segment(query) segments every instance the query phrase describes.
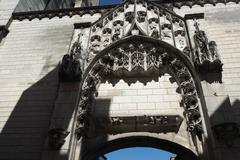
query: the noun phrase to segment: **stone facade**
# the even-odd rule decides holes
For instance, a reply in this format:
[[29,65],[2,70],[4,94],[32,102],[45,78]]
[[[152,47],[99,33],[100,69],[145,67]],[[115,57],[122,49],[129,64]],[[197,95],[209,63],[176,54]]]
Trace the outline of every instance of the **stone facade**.
[[62,159],[95,159],[110,151],[131,146],[149,146],[167,150],[176,154],[180,159],[191,160],[195,159],[206,160],[236,160],[240,158],[240,140],[239,136],[240,112],[239,56],[240,32],[239,28],[240,22],[240,7],[237,0],[189,2],[160,3],[156,4],[143,0],[128,0],[119,6],[78,8],[57,10],[19,13],[12,13],[18,1],[0,0],[0,70],[0,159],[29,159],[33,160]]

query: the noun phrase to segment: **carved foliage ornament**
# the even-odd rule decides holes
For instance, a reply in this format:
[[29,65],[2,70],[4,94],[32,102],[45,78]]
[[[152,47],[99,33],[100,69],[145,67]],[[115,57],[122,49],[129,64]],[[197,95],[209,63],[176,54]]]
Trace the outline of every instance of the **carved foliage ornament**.
[[183,18],[164,8],[151,2],[146,1],[142,0],[128,0],[120,5],[104,16],[92,25],[90,35],[90,40],[88,46],[89,46],[88,50],[90,51],[88,59],[89,64],[93,57],[98,53],[105,48],[111,44],[123,38],[133,35],[142,35],[156,39],[164,41],[172,45],[182,51],[189,49],[189,41],[186,28],[184,19]]
[[[135,41],[137,42],[128,44],[124,43],[117,48],[112,49],[102,56],[92,67],[84,81],[81,89],[80,104],[78,112],[77,134],[81,136],[85,134],[89,124],[89,120],[91,117],[90,113],[91,111],[91,106],[97,93],[97,86],[104,80],[108,79],[112,75],[120,70],[130,73],[137,69],[139,71],[146,72],[150,72],[153,70],[159,69],[163,66],[167,66],[175,76],[182,92],[183,102],[189,132],[190,132],[200,137],[203,131],[202,126],[201,116],[199,111],[199,107],[198,98],[195,85],[191,75],[187,67],[177,58],[168,53],[162,48],[156,45],[149,43],[143,43],[140,41]],[[112,121],[114,125],[122,122],[117,119],[113,119]]]

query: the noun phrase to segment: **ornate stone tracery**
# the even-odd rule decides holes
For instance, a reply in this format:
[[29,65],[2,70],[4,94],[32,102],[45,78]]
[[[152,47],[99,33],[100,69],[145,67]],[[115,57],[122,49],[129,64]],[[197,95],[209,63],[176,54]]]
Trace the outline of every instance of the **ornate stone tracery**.
[[122,76],[127,75],[129,76],[134,75],[136,70],[138,75],[148,75],[148,73],[153,73],[154,70],[158,70],[164,68],[162,67],[167,67],[173,75],[179,85],[183,99],[183,105],[187,122],[189,132],[195,135],[198,135],[200,139],[203,132],[201,116],[199,109],[198,97],[194,81],[190,72],[188,68],[178,57],[171,53],[166,49],[156,44],[149,42],[143,42],[144,37],[134,36],[126,40],[125,40],[115,47],[114,47],[106,52],[101,52],[101,56],[95,57],[94,61],[90,65],[89,70],[86,70],[87,74],[82,83],[81,93],[79,106],[78,115],[77,131],[78,135],[82,135],[86,134],[90,119],[91,119],[91,106],[97,93],[97,86],[103,81],[113,77],[120,74]]
[[91,30],[90,36],[91,40],[88,45],[90,50],[89,55],[88,63],[102,50],[111,44],[119,40],[127,37],[133,35],[143,35],[154,38],[154,39],[161,40],[172,45],[182,51],[187,48],[189,48],[189,41],[185,24],[185,20],[181,17],[166,9],[162,7],[147,1],[142,1],[135,0],[131,1],[127,1],[112,10],[109,14],[104,16],[92,25]]

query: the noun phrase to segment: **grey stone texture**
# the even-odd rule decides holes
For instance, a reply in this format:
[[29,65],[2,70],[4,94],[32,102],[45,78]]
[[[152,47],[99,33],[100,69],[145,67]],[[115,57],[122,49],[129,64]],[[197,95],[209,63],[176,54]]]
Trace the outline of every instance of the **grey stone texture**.
[[[74,23],[93,22],[100,18],[101,14],[86,14],[82,16],[75,15],[74,17],[65,16],[61,18],[57,17],[30,20],[26,19],[22,21],[17,20],[13,20],[9,27],[9,33],[0,44],[0,159],[39,160],[54,160],[69,159],[73,153],[69,153],[71,147],[74,143],[72,139],[74,133],[70,133],[61,149],[57,151],[52,150],[48,145],[48,130],[54,128],[63,128],[71,132],[75,122],[73,120],[75,115],[74,110],[76,106],[79,92],[79,83],[59,83],[58,78],[58,66],[63,56],[68,53],[74,40],[81,31],[86,35],[83,44],[84,48],[87,48],[88,35],[89,29],[82,29],[74,30]],[[228,122],[240,123],[240,50],[239,46],[240,42],[240,5],[231,2],[226,4],[209,5],[188,7],[175,8],[174,11],[181,16],[192,13],[205,13],[204,19],[199,20],[200,26],[206,33],[209,39],[216,41],[223,65],[223,70],[221,76],[221,82],[213,80],[216,75],[211,73],[206,76],[210,79],[203,79],[201,82],[206,103],[206,110],[210,124],[206,124],[210,130],[215,125]],[[156,81],[149,82],[145,84],[138,82],[129,85],[121,79],[115,86],[107,82],[101,84],[98,89],[98,93],[93,110],[94,115],[123,116],[162,115],[171,115],[176,114],[184,117],[183,108],[180,106],[181,96],[176,92],[178,84],[169,82],[170,75],[165,74]],[[213,147],[209,152],[213,152],[216,160],[236,160],[240,158],[240,138],[238,137],[233,141],[231,146],[227,146],[224,142],[216,138],[214,133],[210,133],[209,138]],[[194,142],[188,139],[189,136],[186,130],[186,123],[184,119],[177,133],[158,134],[146,133],[147,135],[168,140],[177,144],[182,144],[194,152]],[[0,0],[0,25],[5,25],[9,22],[12,12],[17,4],[17,0]],[[188,23],[191,39],[194,33],[193,21],[188,20]],[[101,143],[97,138],[89,142],[89,147],[94,146],[96,142]],[[119,136],[110,135],[108,140],[114,139]],[[137,135],[140,133],[130,133],[131,135]]]

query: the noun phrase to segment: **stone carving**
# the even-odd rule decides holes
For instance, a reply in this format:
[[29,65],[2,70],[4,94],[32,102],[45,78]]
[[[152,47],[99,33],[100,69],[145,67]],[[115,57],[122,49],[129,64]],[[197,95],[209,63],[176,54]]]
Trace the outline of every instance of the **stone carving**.
[[182,116],[176,115],[145,115],[143,116],[135,116],[115,117],[93,117],[93,121],[96,127],[96,130],[102,132],[106,132],[110,134],[117,134],[122,132],[126,132],[147,131],[153,131],[159,133],[163,132],[172,131],[176,132],[179,128],[183,120]]
[[61,148],[61,146],[65,143],[65,139],[68,135],[71,132],[66,131],[65,129],[59,128],[55,128],[53,129],[52,129],[48,131],[49,145],[51,148],[56,150]]
[[82,48],[80,42],[79,43],[80,36],[79,34],[78,40],[72,45],[72,46],[70,54],[67,54],[63,56],[62,61],[59,68],[59,77],[60,81],[66,82],[67,81],[81,81],[82,72],[81,67],[80,61],[79,60],[81,57],[81,52]]
[[[140,41],[141,40],[136,40],[136,41],[119,45],[118,48],[114,48],[110,50],[103,56],[98,60],[89,72],[87,77],[84,81],[81,90],[80,103],[80,110],[78,115],[79,119],[79,124],[81,124],[79,128],[82,131],[84,127],[87,128],[88,124],[88,120],[84,121],[82,117],[90,117],[81,115],[82,110],[88,110],[87,114],[91,109],[91,105],[94,101],[94,97],[97,95],[97,91],[96,87],[100,84],[102,80],[106,80],[111,74],[111,77],[118,76],[122,75],[122,73],[127,74],[128,77],[134,74],[137,69],[137,75],[141,74],[154,73],[153,71],[162,67],[167,66],[178,82],[180,87],[183,99],[183,106],[185,110],[185,114],[189,132],[198,136],[200,140],[203,132],[202,125],[201,115],[199,110],[199,106],[197,94],[195,84],[193,83],[194,81],[188,69],[179,59],[165,51],[164,49],[154,44]],[[144,119],[143,123],[152,124],[157,124],[159,123],[163,124],[169,122],[163,117],[157,117],[151,116]],[[118,118],[112,118],[110,121],[111,124],[116,125],[121,125],[126,123],[124,119]]]
[[190,74],[186,67],[178,60],[176,59],[170,60],[172,59],[168,57],[167,61],[172,61],[167,63],[170,64],[170,65],[172,72],[177,73],[175,74],[178,78],[178,80],[182,89],[183,102],[185,110],[186,118],[187,118],[188,130],[198,136],[201,141],[202,137],[203,136],[201,136],[203,132],[201,116],[199,109],[198,99],[196,94],[196,89]]
[[113,42],[119,40],[121,37],[121,29],[120,28],[116,28],[112,37],[112,40]]
[[125,17],[126,21],[130,23],[133,21],[134,17],[134,12],[126,12]]
[[218,53],[217,48],[216,42],[212,41],[208,42],[208,40],[207,36],[204,31],[200,30],[199,28],[199,24],[195,19],[195,21],[194,25],[196,29],[194,37],[195,47],[194,62],[197,68],[200,72],[221,72],[222,70],[222,65],[223,65],[221,61]]
[[119,125],[123,123],[123,120],[119,117],[111,117],[110,120],[111,125]]
[[[154,38],[155,39],[161,40],[166,42],[181,50],[183,50],[190,43],[188,39],[187,32],[185,27],[184,18],[177,16],[173,13],[159,6],[155,6],[152,2],[144,1],[132,1],[128,0],[114,9],[114,10],[108,13],[108,15],[104,16],[91,26],[91,30],[90,34],[91,40],[88,45],[90,52],[88,64],[97,55],[95,54],[107,47],[112,43],[129,36],[138,35],[142,35]],[[144,6],[142,8],[137,6]],[[109,28],[108,32],[106,28]],[[106,38],[100,38],[104,36]],[[109,30],[112,29],[112,31]],[[112,34],[106,34],[111,33]]]
[[82,107],[78,112],[77,120],[77,124],[76,128],[77,128],[75,131],[76,136],[77,134],[77,139],[79,139],[83,136],[86,136],[87,132],[86,134],[87,131],[86,131],[89,126],[89,122],[88,117],[89,119],[89,114],[88,110],[83,107],[87,107],[85,106],[80,106]]
[[145,11],[139,11],[137,12],[138,18],[137,19],[139,23],[141,23],[145,21],[147,14],[147,12]]

